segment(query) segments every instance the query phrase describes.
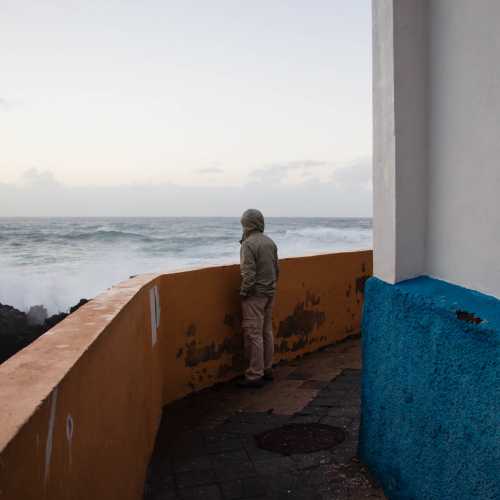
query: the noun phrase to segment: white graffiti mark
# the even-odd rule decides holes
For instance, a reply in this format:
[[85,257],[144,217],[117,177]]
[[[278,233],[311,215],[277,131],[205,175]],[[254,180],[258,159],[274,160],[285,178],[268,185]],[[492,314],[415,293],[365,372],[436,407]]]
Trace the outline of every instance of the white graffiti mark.
[[55,423],[56,409],[58,393],[58,388],[56,387],[52,393],[50,410],[48,426],[48,431],[45,452],[45,475],[44,473],[45,482],[47,482],[49,476],[50,470],[50,466],[53,444],[53,439]]
[[68,441],[69,461],[70,467],[72,464],[72,439],[74,431],[74,422],[72,416],[68,413],[66,420],[66,436]]
[[160,297],[159,290],[158,286],[155,286],[155,301],[156,321],[156,325],[157,329],[159,328],[160,324],[160,310],[161,312],[160,303]]
[[154,286],[149,290],[150,308],[151,329],[152,343],[153,347],[157,341],[157,330],[159,326],[160,320],[160,300],[158,286]]
[[74,428],[74,422],[72,417],[69,413],[67,416],[66,423],[66,432],[67,440],[70,441],[72,440]]

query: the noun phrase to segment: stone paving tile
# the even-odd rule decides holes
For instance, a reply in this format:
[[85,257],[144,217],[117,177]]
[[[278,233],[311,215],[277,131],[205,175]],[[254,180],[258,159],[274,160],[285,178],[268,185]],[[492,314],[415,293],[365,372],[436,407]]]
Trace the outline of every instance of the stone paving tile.
[[249,456],[251,461],[256,462],[264,461],[274,459],[277,457],[276,453],[266,450],[262,449],[258,447],[254,436],[249,436],[244,443],[244,446]]
[[308,372],[298,369],[288,375],[287,379],[290,380],[302,380],[306,381],[313,378],[313,374],[310,372]]
[[216,482],[216,474],[214,470],[210,468],[211,469],[194,469],[192,470],[179,472],[174,475],[176,483],[179,488],[187,488],[195,486],[199,486],[208,485]]
[[172,463],[172,467],[175,473],[194,470],[203,470],[210,469],[213,465],[210,456],[201,455],[196,456],[182,457],[177,457],[173,458]]
[[158,500],[162,499],[167,500],[174,500],[178,498],[175,490],[176,490],[175,482],[173,476],[161,477],[156,476],[154,481],[148,485],[146,485],[145,492],[145,497],[152,500]]
[[317,423],[320,421],[321,417],[316,415],[297,415],[293,417],[292,416],[291,422],[304,424]]
[[[384,499],[383,493],[371,477],[368,470],[356,458],[358,442],[360,379],[360,370],[347,368],[345,360],[340,376],[334,350],[320,353],[321,378],[314,371],[314,355],[308,356],[306,365],[287,366],[287,371],[277,377],[285,388],[294,383],[295,392],[302,391],[308,396],[294,399],[292,406],[296,408],[293,414],[275,414],[272,407],[265,411],[251,411],[248,407],[259,407],[255,395],[245,396],[229,383],[215,391],[204,392],[177,403],[165,410],[165,425],[161,426],[148,474],[144,498],[148,500],[295,500],[353,500],[365,498]],[[281,426],[289,422],[317,422],[342,428],[346,434],[346,439],[334,448],[313,453],[285,456],[261,449],[256,445],[255,434]],[[277,383],[266,387],[268,403],[273,401],[271,397],[286,399],[290,393],[281,394]],[[346,359],[353,360],[353,345],[344,346]],[[329,362],[336,378],[325,384]],[[252,402],[250,406],[246,403],[238,407],[238,397]],[[288,403],[278,402],[277,408],[291,408]],[[308,375],[312,378],[302,381],[301,377]],[[300,390],[297,383],[306,385]]]
[[283,473],[276,476],[268,477],[268,497],[274,499],[281,499],[320,500],[321,498],[315,487],[305,484],[302,477],[289,473]]
[[319,423],[323,424],[337,427],[346,428],[350,427],[356,420],[354,416],[350,415],[340,416],[334,415],[336,416],[330,416],[326,416],[319,419]]
[[217,484],[212,484],[212,485],[190,488],[181,489],[179,493],[179,498],[182,500],[222,500],[223,498],[221,494],[220,488]]
[[290,457],[295,463],[295,468],[300,471],[311,469],[313,469],[321,465],[329,464],[333,461],[333,457],[329,450],[320,451],[306,454],[301,454],[291,455]]
[[261,460],[255,462],[255,468],[258,474],[265,476],[273,475],[276,478],[283,474],[283,473],[296,472],[295,464],[293,460],[289,457],[277,455],[271,459]]
[[207,440],[206,449],[209,454],[216,454],[224,452],[228,452],[241,450],[243,447],[243,441],[239,437],[235,437],[231,436],[226,438],[218,438],[217,434],[207,436]]
[[243,449],[230,451],[221,452],[211,457],[216,465],[223,465],[228,464],[230,465],[236,463],[241,463],[249,460],[248,456],[245,450]]
[[327,386],[328,386],[328,382],[315,380],[305,380],[299,387],[299,389],[303,389],[318,390],[322,389]]
[[217,479],[221,482],[247,478],[256,476],[256,472],[254,464],[250,461],[244,461],[246,462],[236,463],[232,464],[220,465],[216,467],[215,472]]
[[258,497],[266,494],[267,492],[266,483],[263,478],[262,478],[256,476],[232,481],[222,482],[221,487],[223,495],[226,500],[240,500]]

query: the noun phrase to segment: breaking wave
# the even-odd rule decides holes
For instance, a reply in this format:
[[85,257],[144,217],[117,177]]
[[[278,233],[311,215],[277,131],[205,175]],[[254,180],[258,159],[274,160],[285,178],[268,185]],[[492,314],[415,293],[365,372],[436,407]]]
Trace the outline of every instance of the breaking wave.
[[335,242],[358,243],[367,241],[371,241],[371,230],[367,229],[361,229],[356,228],[342,229],[330,227],[311,227],[313,228],[291,229],[286,231],[285,237],[290,239],[299,238],[305,239],[309,241],[316,241],[332,243]]
[[[238,262],[241,229],[238,218],[180,218],[120,219],[102,218],[98,219],[0,219],[0,303],[9,304],[26,311],[32,305],[44,304],[50,314],[66,310],[83,298],[90,298],[116,283],[133,275],[148,272],[168,271],[184,267]],[[371,219],[329,219],[269,218],[266,222],[266,231],[278,244],[280,257],[288,257],[316,253],[372,248]]]

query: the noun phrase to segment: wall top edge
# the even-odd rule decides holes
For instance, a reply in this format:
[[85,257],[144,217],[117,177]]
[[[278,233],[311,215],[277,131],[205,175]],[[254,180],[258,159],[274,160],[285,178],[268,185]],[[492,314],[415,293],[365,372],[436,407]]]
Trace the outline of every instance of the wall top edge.
[[[467,288],[428,276],[424,275],[418,277],[402,281],[395,284],[388,283],[376,277],[368,281],[377,281],[391,287],[400,292],[417,297],[426,303],[431,304],[437,309],[446,310],[450,315],[450,319],[459,321],[469,328],[478,332],[481,331],[500,340],[500,300],[493,296],[485,294],[479,291]],[[425,321],[426,317],[421,319]]]
[[0,422],[0,451],[6,446],[11,437],[31,416],[66,376],[71,369],[112,322],[124,307],[143,289],[159,277],[155,274],[144,274],[119,283],[108,290],[100,294],[49,330],[28,346],[0,365]]

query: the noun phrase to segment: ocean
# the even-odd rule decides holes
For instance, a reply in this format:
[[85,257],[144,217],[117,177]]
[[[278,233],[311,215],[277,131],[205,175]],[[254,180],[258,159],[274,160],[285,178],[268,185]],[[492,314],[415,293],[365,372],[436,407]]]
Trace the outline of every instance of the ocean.
[[[81,298],[91,298],[118,282],[140,273],[168,271],[186,267],[234,263],[238,263],[241,229],[238,218],[0,218],[0,303],[11,305],[23,311],[34,305],[44,305],[50,314],[66,311]],[[326,252],[333,252],[372,248],[372,220],[368,218],[266,218],[266,232],[277,242],[280,258]]]

